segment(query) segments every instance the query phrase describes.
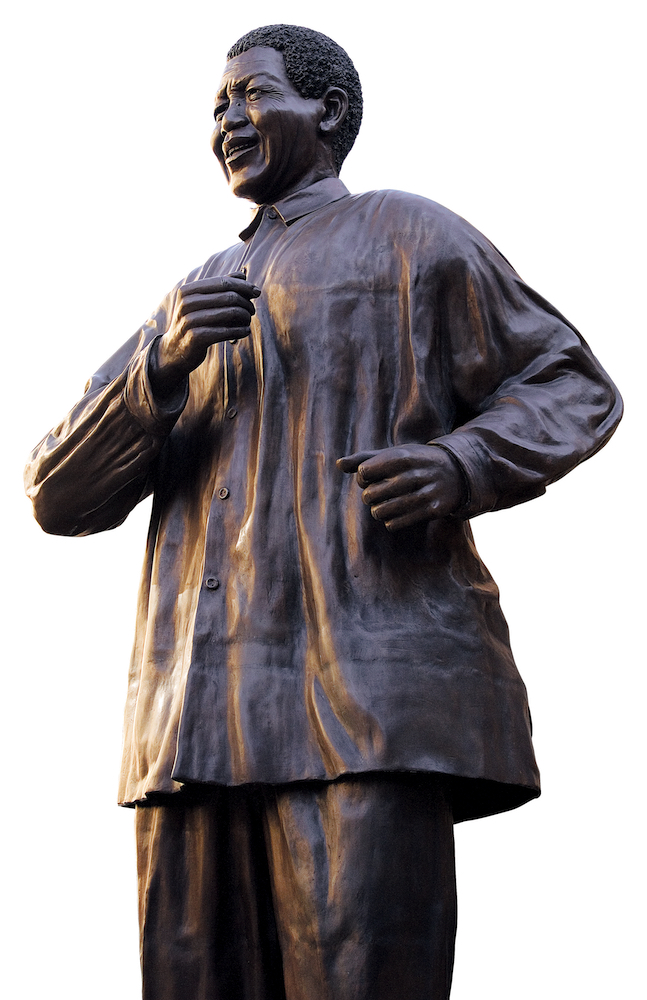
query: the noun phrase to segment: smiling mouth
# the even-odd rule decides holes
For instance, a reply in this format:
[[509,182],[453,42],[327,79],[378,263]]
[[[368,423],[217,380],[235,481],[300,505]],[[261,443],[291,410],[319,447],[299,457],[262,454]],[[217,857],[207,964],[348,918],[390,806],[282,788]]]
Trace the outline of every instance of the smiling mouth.
[[228,164],[258,144],[256,138],[242,138],[232,140],[225,145],[225,162]]

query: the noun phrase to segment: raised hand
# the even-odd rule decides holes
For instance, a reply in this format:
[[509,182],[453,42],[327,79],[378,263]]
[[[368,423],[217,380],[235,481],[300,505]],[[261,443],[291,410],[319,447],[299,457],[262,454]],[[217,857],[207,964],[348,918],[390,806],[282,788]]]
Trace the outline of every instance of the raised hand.
[[337,466],[346,473],[357,473],[358,484],[363,490],[362,499],[371,509],[372,517],[383,522],[388,531],[395,531],[432,519],[442,518],[458,510],[465,500],[465,482],[458,462],[446,451],[434,445],[411,444],[381,450],[360,452],[338,459]]
[[172,393],[188,374],[202,363],[210,346],[218,342],[246,337],[250,334],[250,322],[255,310],[252,300],[261,294],[260,289],[247,281],[243,271],[229,275],[206,278],[187,283],[179,288],[169,329],[160,339],[151,355],[149,366],[149,376],[154,391],[163,396]]

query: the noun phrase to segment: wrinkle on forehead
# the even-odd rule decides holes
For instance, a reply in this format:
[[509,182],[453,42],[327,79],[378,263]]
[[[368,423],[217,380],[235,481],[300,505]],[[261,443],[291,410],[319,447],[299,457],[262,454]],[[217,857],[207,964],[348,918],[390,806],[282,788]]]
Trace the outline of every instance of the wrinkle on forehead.
[[262,78],[269,82],[283,86],[290,85],[287,77],[283,55],[276,50],[268,47],[256,46],[228,61],[225,67],[218,92],[218,96],[222,96],[229,92],[246,87],[252,79],[258,80]]
[[245,89],[252,81],[258,83],[269,82],[280,86],[285,87],[285,80],[281,79],[270,73],[263,70],[254,71],[238,79],[235,76],[226,81],[224,77],[216,98],[223,97],[232,92]]

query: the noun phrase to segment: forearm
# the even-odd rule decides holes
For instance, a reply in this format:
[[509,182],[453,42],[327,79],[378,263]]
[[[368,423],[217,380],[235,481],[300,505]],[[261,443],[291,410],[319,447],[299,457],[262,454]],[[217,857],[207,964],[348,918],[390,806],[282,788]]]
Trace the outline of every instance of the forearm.
[[616,388],[586,346],[575,343],[557,359],[544,358],[545,368],[539,373],[534,366],[505,382],[478,415],[435,441],[451,453],[461,464],[470,488],[470,499],[458,513],[463,517],[471,517],[485,511],[506,508],[541,495],[549,485],[562,477],[602,447],[610,438],[622,415],[622,401]]
[[26,490],[33,503],[36,518],[46,532],[76,536],[115,527],[151,489],[151,476],[157,456],[185,403],[187,391],[186,384],[176,390],[172,398],[161,402],[154,397],[148,378],[147,367],[151,341],[132,358],[122,372],[106,384],[94,385],[60,425],[51,431],[35,449],[25,472]]
[[456,516],[469,517],[518,504],[543,494],[546,488],[606,444],[622,415],[622,402],[617,390],[579,333],[554,307],[523,282],[504,259],[478,233],[459,248],[447,267],[444,290],[447,307],[442,335],[446,352],[447,396],[455,401],[456,421],[452,431],[433,440],[458,460],[469,484],[470,498]]

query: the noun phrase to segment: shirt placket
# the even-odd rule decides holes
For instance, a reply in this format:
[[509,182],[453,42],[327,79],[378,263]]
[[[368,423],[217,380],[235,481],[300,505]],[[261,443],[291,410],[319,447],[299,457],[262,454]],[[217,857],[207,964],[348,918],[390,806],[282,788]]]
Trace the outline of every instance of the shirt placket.
[[[200,598],[197,611],[193,662],[202,661],[201,666],[211,659],[211,652],[225,645],[227,636],[227,595],[232,567],[232,549],[236,543],[245,513],[247,458],[251,446],[250,436],[253,432],[253,414],[257,405],[258,379],[256,367],[262,364],[262,350],[257,358],[249,338],[231,340],[219,345],[222,395],[220,449],[207,529],[205,559]],[[264,210],[259,225],[250,238],[238,268],[245,269],[248,280],[262,288],[263,275],[270,246],[286,227],[278,212],[271,208]],[[213,659],[214,668],[223,661],[219,656]]]

